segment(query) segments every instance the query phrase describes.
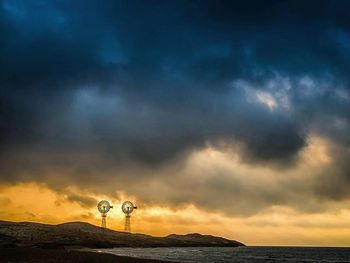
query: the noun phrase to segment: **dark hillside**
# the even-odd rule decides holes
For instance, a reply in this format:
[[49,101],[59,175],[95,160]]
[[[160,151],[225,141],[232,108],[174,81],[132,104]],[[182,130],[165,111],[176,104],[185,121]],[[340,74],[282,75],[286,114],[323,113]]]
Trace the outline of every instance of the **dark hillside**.
[[101,228],[87,223],[79,222],[74,222],[55,225],[42,224],[26,222],[22,222],[18,223],[14,222],[0,221],[0,245],[5,246],[29,246],[45,248],[76,247],[101,248],[122,247],[164,247],[213,246],[229,247],[244,246],[242,243],[236,241],[214,236],[197,234],[179,235],[171,235],[164,237],[154,237],[149,235],[128,233]]

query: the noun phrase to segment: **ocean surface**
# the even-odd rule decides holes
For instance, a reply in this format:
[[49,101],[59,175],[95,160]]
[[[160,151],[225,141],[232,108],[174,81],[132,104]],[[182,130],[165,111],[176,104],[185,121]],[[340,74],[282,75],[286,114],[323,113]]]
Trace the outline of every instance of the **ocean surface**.
[[350,262],[350,248],[324,248],[302,247],[248,247],[226,248],[210,248],[205,247],[201,248],[125,248],[103,249],[98,250],[99,252],[110,253],[117,255],[144,258],[183,262],[220,263],[243,262],[275,262],[320,262]]

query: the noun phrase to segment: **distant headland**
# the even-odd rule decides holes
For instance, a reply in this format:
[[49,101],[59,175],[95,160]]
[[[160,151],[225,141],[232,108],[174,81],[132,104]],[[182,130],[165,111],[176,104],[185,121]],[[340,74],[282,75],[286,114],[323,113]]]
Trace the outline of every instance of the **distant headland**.
[[26,222],[18,222],[0,221],[0,247],[26,247],[49,248],[67,248],[71,247],[94,248],[131,247],[231,247],[244,246],[244,244],[237,241],[209,235],[202,235],[197,233],[184,235],[177,235],[173,234],[163,237],[155,237],[148,235],[123,232],[106,229],[87,223],[81,222],[72,222],[54,225]]
[[174,234],[163,237],[155,237],[143,234],[136,234],[105,229],[88,223],[78,222],[72,222],[55,225],[44,224],[28,222],[18,222],[0,221],[0,261],[17,263],[21,262],[36,263],[61,263],[66,262],[83,263],[87,262],[94,263],[158,263],[162,261],[146,259],[140,259],[79,250],[76,249],[89,248],[87,249],[122,247],[234,247],[243,246],[245,245],[237,241],[214,236],[197,234],[177,235]]

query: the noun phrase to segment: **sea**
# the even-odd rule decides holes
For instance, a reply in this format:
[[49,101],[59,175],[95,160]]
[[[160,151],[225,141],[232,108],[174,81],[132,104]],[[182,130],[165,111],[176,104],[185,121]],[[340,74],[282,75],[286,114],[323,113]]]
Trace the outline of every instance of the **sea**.
[[268,247],[249,246],[245,247],[237,247],[233,248],[219,247],[175,248],[124,248],[102,249],[98,250],[98,252],[108,253],[123,256],[152,259],[156,259],[166,261],[212,263],[234,263],[238,262],[242,263],[251,262],[271,262],[275,263],[282,262],[312,262],[317,263],[328,262],[350,262],[350,248],[337,248],[315,247]]

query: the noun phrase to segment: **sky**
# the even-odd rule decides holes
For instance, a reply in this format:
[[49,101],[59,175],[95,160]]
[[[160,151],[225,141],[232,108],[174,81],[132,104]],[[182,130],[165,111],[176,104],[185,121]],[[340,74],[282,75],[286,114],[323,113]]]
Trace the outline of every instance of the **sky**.
[[132,218],[132,231],[160,236],[175,233],[201,232],[236,239],[249,245],[289,245],[350,246],[350,36],[349,1],[273,1],[179,0],[175,1],[145,0],[110,1],[68,0],[46,1],[0,0],[0,220],[41,222],[53,224],[79,220],[99,225],[101,219],[96,207],[98,200],[109,199],[114,207],[108,215],[107,223],[110,228],[120,230],[124,224],[120,204],[125,200],[131,200],[139,206]]

